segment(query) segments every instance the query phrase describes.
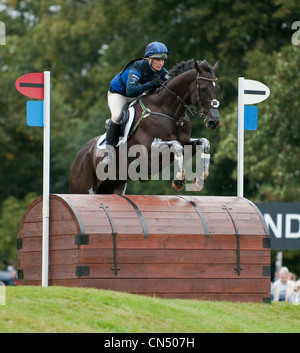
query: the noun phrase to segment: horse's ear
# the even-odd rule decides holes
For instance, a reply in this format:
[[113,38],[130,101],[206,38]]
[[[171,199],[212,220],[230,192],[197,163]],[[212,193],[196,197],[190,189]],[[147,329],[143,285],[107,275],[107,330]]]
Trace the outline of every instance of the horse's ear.
[[195,67],[198,73],[200,74],[201,72],[201,68],[198,64],[196,60],[194,58],[194,61]]
[[216,73],[219,67],[219,61],[217,61],[214,66],[213,68],[213,72]]

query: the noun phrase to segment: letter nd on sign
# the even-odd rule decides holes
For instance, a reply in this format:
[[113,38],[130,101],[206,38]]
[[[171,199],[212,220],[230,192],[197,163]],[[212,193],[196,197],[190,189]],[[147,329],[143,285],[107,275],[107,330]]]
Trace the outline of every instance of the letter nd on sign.
[[271,249],[285,250],[300,249],[300,203],[258,203],[257,205],[264,217],[266,224],[269,229],[271,237]]

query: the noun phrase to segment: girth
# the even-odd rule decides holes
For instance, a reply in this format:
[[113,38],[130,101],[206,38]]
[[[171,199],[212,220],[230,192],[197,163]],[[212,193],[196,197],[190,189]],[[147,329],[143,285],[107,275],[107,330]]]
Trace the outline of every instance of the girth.
[[160,116],[164,117],[172,121],[176,124],[177,128],[177,140],[179,140],[179,130],[184,124],[184,122],[186,119],[185,115],[178,120],[166,114],[158,112],[152,112],[148,107],[147,109],[141,99],[139,99],[138,102],[143,111],[141,116],[136,123],[133,128],[129,135],[129,137],[132,136],[143,119],[151,115]]

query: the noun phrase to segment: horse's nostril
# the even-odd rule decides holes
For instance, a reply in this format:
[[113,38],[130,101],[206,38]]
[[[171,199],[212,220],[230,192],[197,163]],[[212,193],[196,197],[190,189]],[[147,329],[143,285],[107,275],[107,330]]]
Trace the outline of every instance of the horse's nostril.
[[207,127],[210,129],[214,129],[218,126],[219,122],[220,121],[213,120],[209,120],[207,124]]

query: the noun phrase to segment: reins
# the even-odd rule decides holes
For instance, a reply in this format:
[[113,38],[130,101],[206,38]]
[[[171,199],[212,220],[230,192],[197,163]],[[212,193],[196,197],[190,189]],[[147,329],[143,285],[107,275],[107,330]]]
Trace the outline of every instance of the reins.
[[199,117],[200,115],[194,112],[181,98],[181,97],[171,90],[164,84],[161,84],[161,88],[162,87],[165,89],[177,99],[184,107],[193,117],[195,119]]

